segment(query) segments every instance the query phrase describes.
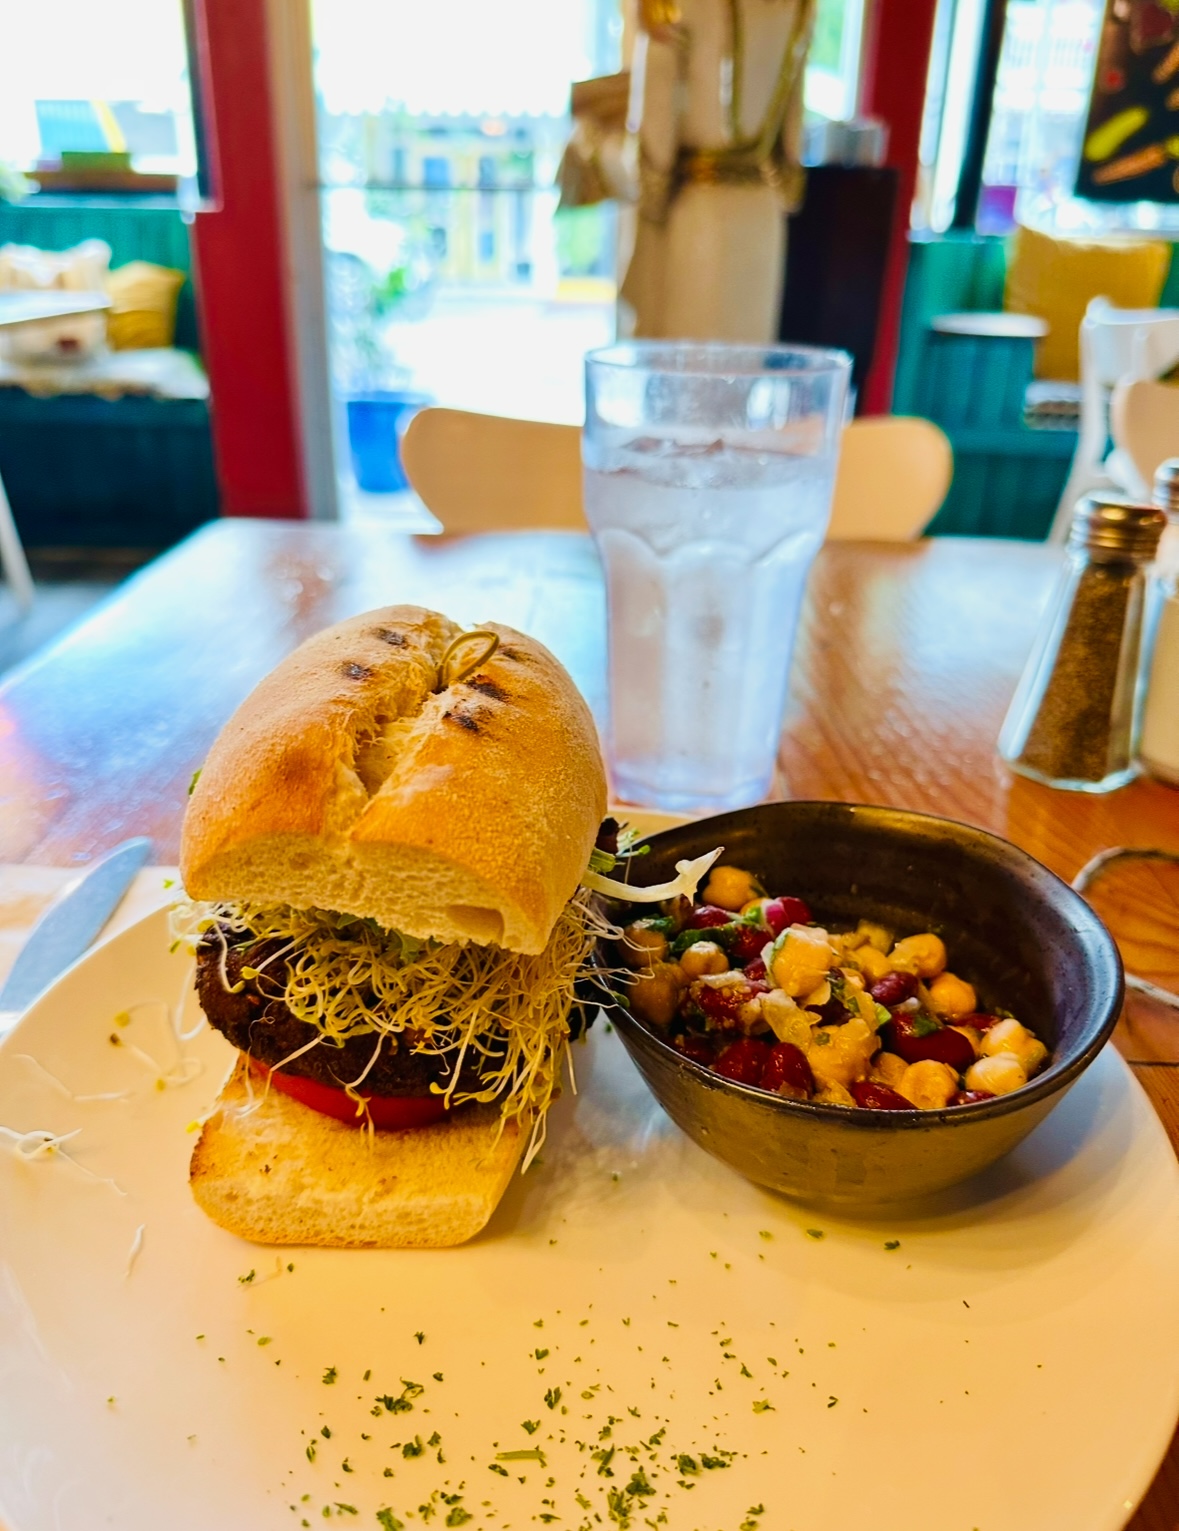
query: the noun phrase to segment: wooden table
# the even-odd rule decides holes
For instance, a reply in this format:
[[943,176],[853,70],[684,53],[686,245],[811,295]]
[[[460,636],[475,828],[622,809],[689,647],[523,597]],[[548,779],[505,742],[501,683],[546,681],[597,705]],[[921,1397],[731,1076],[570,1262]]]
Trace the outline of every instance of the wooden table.
[[[254,683],[306,635],[351,613],[400,600],[435,606],[466,624],[496,618],[534,633],[563,659],[600,717],[605,703],[604,603],[599,566],[584,536],[556,533],[417,540],[366,528],[266,522],[215,522],[134,578],[76,629],[0,688],[0,861],[83,862],[132,832],[152,835],[159,861],[175,859],[188,784],[219,727]],[[909,545],[834,543],[820,554],[804,614],[780,758],[781,794],[873,802],[943,813],[997,831],[1070,880],[1094,852],[1115,845],[1152,845],[1179,852],[1179,792],[1145,781],[1104,797],[1058,793],[1013,776],[995,757],[994,744],[1060,556],[1040,545],[946,539]],[[1179,990],[1179,879],[1142,867],[1096,899],[1119,935],[1131,968]],[[1133,1001],[1117,1038],[1179,1148],[1179,1016]],[[1179,1529],[1179,1436],[1132,1525],[1135,1531]]]

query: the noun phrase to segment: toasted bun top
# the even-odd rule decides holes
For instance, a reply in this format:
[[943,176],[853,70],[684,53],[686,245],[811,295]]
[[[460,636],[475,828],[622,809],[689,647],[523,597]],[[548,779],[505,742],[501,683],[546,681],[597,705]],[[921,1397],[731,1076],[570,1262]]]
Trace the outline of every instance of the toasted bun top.
[[216,739],[191,797],[183,828],[180,870],[192,898],[325,908],[364,917],[416,937],[495,944],[524,953],[541,952],[587,863],[607,800],[604,772],[592,716],[566,671],[541,643],[494,622],[476,631],[499,638],[498,648],[460,680],[452,681],[492,640],[473,636],[448,655],[463,630],[442,615],[413,606],[394,606],[344,621],[306,641],[253,690]]

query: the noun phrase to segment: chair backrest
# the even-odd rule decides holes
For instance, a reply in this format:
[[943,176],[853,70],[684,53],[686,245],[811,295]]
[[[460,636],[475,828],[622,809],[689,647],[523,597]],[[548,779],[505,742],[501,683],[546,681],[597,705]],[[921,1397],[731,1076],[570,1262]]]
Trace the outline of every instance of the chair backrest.
[[948,438],[938,426],[925,418],[884,416],[852,420],[843,433],[828,539],[908,540],[920,534],[944,501],[953,475],[953,452]]
[[[402,463],[412,488],[449,533],[548,528],[585,530],[581,495],[580,432],[578,427],[504,418],[442,408],[426,408],[413,417],[401,442]],[[828,537],[837,539],[864,538],[906,540],[919,534],[943,501],[952,477],[952,451],[947,437],[935,424],[920,418],[882,417],[852,421],[844,433]]]
[[410,485],[448,533],[464,533],[509,529],[548,528],[585,529],[581,490],[580,428],[434,407],[420,410],[408,424],[401,442],[401,460]]
[[1179,456],[1179,388],[1148,379],[1122,382],[1115,387],[1110,404],[1110,426],[1116,450],[1126,458],[1133,472],[1127,487],[1137,496],[1149,494],[1157,468],[1167,458]]

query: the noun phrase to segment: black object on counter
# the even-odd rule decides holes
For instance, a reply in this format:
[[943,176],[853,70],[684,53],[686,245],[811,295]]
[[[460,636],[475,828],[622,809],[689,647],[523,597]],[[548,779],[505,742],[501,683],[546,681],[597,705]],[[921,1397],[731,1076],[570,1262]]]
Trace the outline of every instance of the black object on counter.
[[788,221],[786,271],[779,335],[780,340],[844,349],[853,356],[852,384],[860,398],[874,355],[888,252],[897,197],[898,175],[894,169],[862,166],[822,165],[807,169],[805,202]]

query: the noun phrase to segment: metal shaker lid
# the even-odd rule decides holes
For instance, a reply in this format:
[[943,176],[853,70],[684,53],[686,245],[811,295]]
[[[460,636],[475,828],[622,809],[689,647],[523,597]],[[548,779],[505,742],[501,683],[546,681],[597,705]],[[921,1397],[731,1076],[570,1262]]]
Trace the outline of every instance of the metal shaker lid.
[[1094,493],[1078,500],[1069,534],[1069,546],[1075,549],[1147,562],[1154,557],[1160,538],[1168,523],[1165,513],[1155,506],[1138,504],[1126,497],[1111,493]]

